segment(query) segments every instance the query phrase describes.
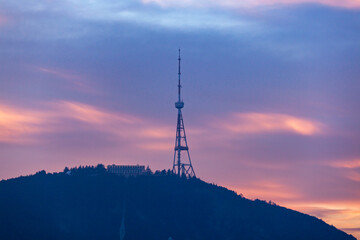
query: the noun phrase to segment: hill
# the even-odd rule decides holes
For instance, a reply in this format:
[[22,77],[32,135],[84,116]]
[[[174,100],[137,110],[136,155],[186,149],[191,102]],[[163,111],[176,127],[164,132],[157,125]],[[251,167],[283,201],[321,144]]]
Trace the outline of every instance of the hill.
[[64,173],[47,174],[43,171],[31,176],[0,181],[0,239],[37,239],[120,239],[120,228],[124,217],[125,239],[167,240],[170,236],[175,240],[219,239],[230,240],[234,239],[255,240],[295,240],[299,239],[308,240],[355,240],[355,238],[316,218],[305,214],[259,200],[249,200],[225,188],[206,183],[198,179],[182,179],[165,172],[143,176],[127,178],[107,173],[101,165],[95,168],[87,168],[73,169],[73,174],[69,176]]

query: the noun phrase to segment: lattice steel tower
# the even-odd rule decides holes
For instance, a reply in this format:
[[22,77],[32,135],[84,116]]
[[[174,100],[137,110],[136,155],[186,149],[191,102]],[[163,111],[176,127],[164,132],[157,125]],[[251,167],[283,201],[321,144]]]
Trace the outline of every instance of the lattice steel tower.
[[[181,60],[180,55],[180,50],[179,48],[178,67],[178,100],[175,104],[175,106],[178,110],[177,123],[176,134],[175,147],[173,163],[173,167],[172,171],[179,176],[184,176],[188,178],[191,177],[196,177],[194,170],[192,166],[190,157],[189,150],[186,137],[184,124],[181,110],[184,106],[184,103],[181,98],[181,87],[180,76],[181,78],[180,64]],[[182,151],[186,151],[185,157],[182,158],[181,153]]]

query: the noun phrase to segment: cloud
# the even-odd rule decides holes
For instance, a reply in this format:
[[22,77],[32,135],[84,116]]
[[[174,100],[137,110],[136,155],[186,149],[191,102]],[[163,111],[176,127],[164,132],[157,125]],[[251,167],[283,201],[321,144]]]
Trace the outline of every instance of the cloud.
[[285,200],[298,199],[301,197],[301,194],[295,191],[288,186],[284,184],[270,180],[261,180],[254,182],[247,182],[246,186],[240,187],[229,187],[237,192],[243,194],[246,198],[256,199],[260,197],[263,201],[264,199],[269,200],[273,200],[275,199],[285,201]]
[[337,7],[350,8],[356,8],[360,7],[360,2],[356,0],[246,0],[242,1],[232,0],[219,1],[215,0],[182,0],[178,1],[174,0],[142,0],[146,4],[152,3],[157,4],[163,7],[175,7],[173,6],[182,7],[223,7],[234,8],[257,7],[261,6],[284,5],[309,3],[313,3],[325,5]]
[[332,162],[331,161],[330,166],[337,168],[347,168],[349,169],[360,168],[360,159],[352,159],[354,160],[350,160],[338,161]]
[[[360,227],[354,227],[350,228],[342,228],[340,229],[348,233],[353,235],[354,236],[358,239],[359,239],[360,235]],[[355,224],[353,225],[358,226],[360,225],[356,225]]]
[[50,74],[56,76],[60,78],[72,80],[82,80],[82,78],[81,76],[69,73],[68,73],[64,71],[52,69],[41,67],[36,67],[37,70],[41,72]]
[[254,25],[249,22],[228,16],[224,14],[199,11],[181,10],[174,11],[174,10],[167,11],[158,9],[157,10],[151,9],[146,10],[141,8],[139,9],[124,9],[116,11],[109,9],[103,12],[97,12],[92,14],[80,15],[85,19],[110,22],[125,22],[130,23],[174,29],[188,30],[199,29],[219,29],[234,28],[234,27],[247,29]]
[[359,183],[360,181],[360,171],[359,173],[360,167],[360,159],[352,159],[350,160],[344,160],[334,161],[327,164],[328,165],[332,167],[340,170],[346,178],[357,183]]
[[360,224],[360,210],[358,201],[349,202],[345,202],[315,203],[310,201],[306,202],[290,203],[286,205],[294,209],[320,218],[330,224],[334,225],[344,231],[348,233],[353,235],[358,238],[360,237],[360,232],[359,228]]
[[[316,216],[320,218],[329,223],[341,228],[345,231],[350,232],[356,232],[356,228],[360,225],[360,214],[359,201],[353,201],[349,200],[344,202],[336,202],[332,201],[326,202],[310,202],[312,201],[304,202],[298,202],[288,203],[287,205],[292,208],[305,213]],[[355,231],[351,231],[352,228]],[[356,233],[359,235],[359,232]]]
[[111,111],[87,104],[71,101],[57,101],[41,104],[46,107],[40,109],[32,110],[6,105],[0,105],[0,142],[16,144],[21,143],[45,142],[49,134],[54,136],[65,133],[72,134],[77,134],[81,132],[88,134],[93,132],[105,135],[112,136],[116,142],[125,140],[131,144],[135,148],[139,147],[143,149],[156,151],[171,150],[170,138],[174,137],[174,133],[173,128],[158,125],[150,123],[145,119],[129,114]]
[[213,30],[222,31],[228,29],[236,29],[237,32],[242,31],[248,31],[257,27],[256,22],[250,20],[242,17],[215,10],[201,9],[165,9],[156,5],[150,4],[145,4],[140,1],[113,1],[107,0],[101,1],[97,0],[91,1],[41,1],[36,4],[29,4],[27,1],[21,0],[16,3],[4,3],[9,12],[14,12],[18,22],[17,31],[23,35],[24,31],[27,38],[30,34],[33,38],[39,37],[33,34],[33,32],[41,33],[42,38],[53,38],[57,39],[66,38],[76,38],[87,33],[89,29],[94,27],[93,23],[105,24],[118,23],[130,24],[156,28],[174,29],[183,31],[206,30]]
[[81,92],[98,94],[100,92],[93,87],[91,87],[87,78],[87,77],[61,69],[57,69],[42,67],[34,67],[35,70],[41,73],[49,75],[53,78],[54,77],[57,79],[66,80],[72,88],[76,90]]
[[165,28],[172,28],[184,30],[201,29],[221,29],[230,27],[243,28],[247,28],[254,25],[249,22],[239,18],[230,16],[226,14],[215,11],[206,11],[199,9],[166,9],[144,3],[140,1],[123,1],[119,2],[109,1],[102,1],[96,0],[89,3],[91,4],[77,1],[68,1],[68,9],[74,9],[71,13],[75,16],[93,21],[118,22],[123,22],[162,27]]
[[144,129],[138,132],[139,136],[146,138],[150,137],[151,138],[162,139],[166,139],[173,138],[175,134],[175,132],[173,128],[165,127],[156,127],[158,128]]
[[127,114],[119,113],[115,113],[108,111],[100,109],[91,105],[77,102],[65,101],[60,101],[52,105],[60,111],[57,117],[61,118],[65,118],[74,119],[87,123],[97,125],[105,125],[114,122],[128,124],[133,124],[142,121],[138,118]]
[[[58,120],[65,119],[81,122],[81,128],[85,131],[96,131],[111,135],[119,139],[125,139],[130,142],[144,141],[147,143],[152,142],[150,141],[169,137],[170,128],[169,128],[150,123],[145,119],[129,114],[117,112],[113,112],[108,110],[99,108],[92,105],[69,101],[57,101],[59,102],[49,104],[57,111],[56,117]],[[68,132],[75,131],[78,127],[78,126],[68,122]]]
[[19,143],[27,142],[30,140],[29,137],[30,135],[38,133],[44,130],[41,125],[46,121],[46,115],[40,112],[36,111],[30,111],[23,109],[17,108],[13,108],[6,105],[0,104],[0,142]]
[[356,182],[360,182],[360,173],[358,172],[353,171],[348,174],[348,179],[349,179]]
[[268,113],[234,113],[229,118],[221,120],[217,120],[214,125],[215,126],[236,134],[247,134],[270,133],[278,133],[285,132],[309,136],[322,133],[322,124],[316,121],[306,119],[284,114]]
[[164,141],[166,142],[155,142],[145,143],[138,145],[140,149],[142,149],[152,151],[165,151],[169,152],[173,149],[174,145],[168,141]]

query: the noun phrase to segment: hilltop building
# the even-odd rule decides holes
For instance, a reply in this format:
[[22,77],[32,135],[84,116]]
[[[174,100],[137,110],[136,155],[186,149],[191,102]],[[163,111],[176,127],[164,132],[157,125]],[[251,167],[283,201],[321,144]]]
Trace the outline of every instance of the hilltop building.
[[107,166],[107,170],[108,172],[127,177],[132,176],[144,175],[150,173],[152,173],[148,165],[145,169],[145,166],[143,165],[118,165],[112,164],[114,165],[109,165]]

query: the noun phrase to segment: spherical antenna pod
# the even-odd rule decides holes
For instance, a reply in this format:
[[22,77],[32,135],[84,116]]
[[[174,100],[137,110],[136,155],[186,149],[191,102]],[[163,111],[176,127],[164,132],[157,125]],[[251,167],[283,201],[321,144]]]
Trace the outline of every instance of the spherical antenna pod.
[[176,108],[179,109],[183,108],[184,106],[184,102],[180,101],[181,102],[176,102],[175,105]]

